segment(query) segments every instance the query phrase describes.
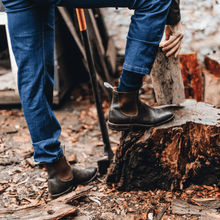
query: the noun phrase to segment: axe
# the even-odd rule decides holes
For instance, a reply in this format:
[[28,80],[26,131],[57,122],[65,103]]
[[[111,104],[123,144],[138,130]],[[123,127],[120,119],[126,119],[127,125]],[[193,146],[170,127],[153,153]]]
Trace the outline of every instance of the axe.
[[91,48],[87,31],[87,27],[85,18],[84,11],[83,9],[76,9],[77,17],[81,34],[82,34],[84,45],[86,53],[87,62],[88,62],[90,81],[91,81],[93,93],[96,105],[102,136],[103,140],[104,148],[104,157],[100,160],[98,162],[99,172],[101,175],[106,173],[114,154],[111,148],[110,142],[105,119],[103,110],[102,105],[101,97],[99,91],[99,87],[96,74],[94,62],[92,55],[92,51]]

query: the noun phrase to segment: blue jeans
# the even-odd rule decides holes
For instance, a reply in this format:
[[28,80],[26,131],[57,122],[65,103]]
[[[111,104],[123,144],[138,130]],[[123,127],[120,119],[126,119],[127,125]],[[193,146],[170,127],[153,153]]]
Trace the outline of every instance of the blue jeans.
[[54,22],[55,6],[59,5],[67,7],[80,8],[117,7],[127,7],[136,11],[131,18],[131,22],[128,35],[123,69],[140,74],[150,74],[151,69],[156,56],[159,43],[162,37],[168,13],[171,0],[2,0],[7,12],[9,29],[11,39],[12,47],[18,67],[18,87],[22,106],[33,144],[35,161],[50,163],[64,155],[63,154],[59,140],[61,129],[59,124],[52,110],[54,63]]

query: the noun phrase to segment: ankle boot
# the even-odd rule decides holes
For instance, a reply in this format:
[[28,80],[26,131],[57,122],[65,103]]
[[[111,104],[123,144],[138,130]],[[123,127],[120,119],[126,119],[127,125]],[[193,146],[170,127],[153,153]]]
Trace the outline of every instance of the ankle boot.
[[48,173],[48,184],[49,192],[51,196],[53,199],[70,192],[75,189],[78,184],[84,184],[88,183],[94,179],[97,175],[97,168],[89,168],[82,170],[78,170],[74,168],[71,168],[66,159],[64,155],[62,158],[61,158],[57,161],[53,163],[49,163],[45,166]]
[[108,127],[113,130],[123,131],[124,130],[128,130],[132,127],[137,127],[148,128],[157,126],[167,122],[173,119],[175,115],[171,111],[160,109],[153,108],[140,101],[138,91],[130,92],[117,92],[117,88],[113,88],[109,83],[105,83],[105,87],[112,88],[113,92],[112,103],[109,112],[109,116]]

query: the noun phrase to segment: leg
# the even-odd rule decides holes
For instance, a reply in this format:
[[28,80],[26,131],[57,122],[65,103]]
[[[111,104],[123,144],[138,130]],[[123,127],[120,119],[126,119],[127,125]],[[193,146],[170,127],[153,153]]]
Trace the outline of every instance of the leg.
[[92,180],[96,177],[97,172],[97,168],[89,168],[82,171],[71,168],[63,155],[63,151],[60,147],[60,143],[58,140],[60,133],[60,126],[52,110],[53,86],[54,60],[53,56],[54,50],[54,6],[38,4],[29,5],[29,1],[24,1],[20,11],[15,3],[16,10],[12,10],[12,7],[7,8],[8,4],[5,5],[7,9],[11,10],[8,14],[9,29],[13,51],[18,65],[18,86],[22,105],[24,113],[29,129],[33,143],[34,149],[34,155],[35,161],[44,162],[48,173],[48,185],[50,194],[54,198],[70,191],[78,184],[86,183]]
[[27,10],[23,10],[16,12],[8,13],[9,32],[10,32],[12,46],[18,67],[18,85],[20,97],[25,117],[28,125],[32,140],[34,149],[34,157],[36,162],[52,162],[63,155],[58,139],[60,134],[60,126],[52,110],[53,86],[54,62],[53,56],[54,44],[54,6],[42,5],[37,4]]
[[131,23],[127,39],[127,43],[125,57],[125,61],[123,66],[123,70],[120,83],[118,90],[120,92],[124,91],[125,92],[134,91],[139,89],[142,83],[142,79],[144,74],[150,74],[153,63],[155,59],[159,44],[161,40],[163,34],[167,16],[169,11],[169,7],[171,2],[170,0],[162,1],[159,0],[155,1],[149,0],[147,1],[137,1],[133,7],[136,9],[134,14],[131,19]]
[[125,57],[125,61],[123,69],[129,71],[142,74],[149,74],[156,56],[158,46],[163,34],[164,29],[171,2],[171,0],[104,0],[80,0],[34,0],[30,1],[24,0],[3,0],[3,3],[8,3],[7,12],[17,11],[21,9],[27,9],[33,7],[39,3],[43,5],[58,5],[67,7],[82,8],[107,7],[127,7],[135,10],[135,14],[131,18],[131,22],[129,31],[127,39],[127,43]]
[[142,77],[145,74],[150,74],[151,69],[157,53],[159,43],[162,37],[171,0],[163,1],[155,0],[144,1],[140,0],[134,5],[135,13],[132,17],[131,23],[127,39],[127,43],[125,55],[125,59],[121,80],[118,91],[113,90],[113,99],[109,114],[109,120],[108,124],[110,129],[117,130],[128,130],[132,127],[140,127],[147,128],[157,126],[171,120],[175,117],[172,112],[159,109],[152,108],[141,102],[138,97],[138,91],[142,83]]

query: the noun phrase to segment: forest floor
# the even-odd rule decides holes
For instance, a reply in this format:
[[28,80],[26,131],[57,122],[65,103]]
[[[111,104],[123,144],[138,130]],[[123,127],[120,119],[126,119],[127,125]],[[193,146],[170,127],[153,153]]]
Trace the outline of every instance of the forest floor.
[[[74,214],[66,215],[64,213],[62,219],[90,220],[95,219],[111,220],[115,219],[153,219],[152,215],[157,216],[156,220],[163,219],[176,220],[189,219],[193,220],[204,219],[209,219],[209,215],[213,217],[211,219],[219,219],[218,212],[213,216],[212,212],[200,215],[194,210],[196,206],[201,212],[203,208],[202,202],[218,202],[220,194],[219,190],[216,185],[210,186],[198,186],[194,185],[181,191],[174,192],[157,189],[153,191],[141,191],[123,192],[119,191],[113,186],[106,185],[106,176],[100,176],[89,185],[91,188],[87,195],[80,196],[70,204],[77,210]],[[16,215],[16,210],[36,204],[42,206],[51,202],[47,187],[47,175],[44,167],[34,162],[33,157],[33,150],[29,133],[22,110],[19,106],[15,108],[5,108],[0,110],[0,219],[15,219],[4,215],[9,210]],[[97,162],[103,155],[103,144],[95,105],[93,101],[92,92],[88,84],[84,84],[72,91],[70,97],[60,106],[54,109],[55,114],[62,127],[60,139],[61,143],[65,145],[66,156],[70,163],[79,169],[92,166],[97,167]],[[115,152],[120,143],[120,132],[109,131],[110,140],[113,151]],[[174,202],[178,200],[185,201],[188,205],[185,214],[179,214],[174,212]],[[153,103],[154,99],[151,90],[145,90],[141,96],[147,103]],[[109,104],[104,100],[103,105],[106,116],[108,113]],[[84,186],[78,186],[76,190],[83,190]]]

